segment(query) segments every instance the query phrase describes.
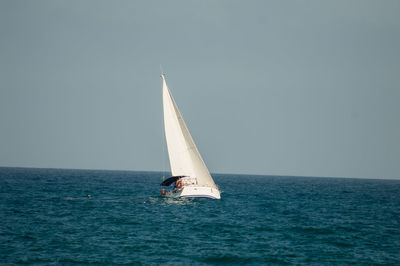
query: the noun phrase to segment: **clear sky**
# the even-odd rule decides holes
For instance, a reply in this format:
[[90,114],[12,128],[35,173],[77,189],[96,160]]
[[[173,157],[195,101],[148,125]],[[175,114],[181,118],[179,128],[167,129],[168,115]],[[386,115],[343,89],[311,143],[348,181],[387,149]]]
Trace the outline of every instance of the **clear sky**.
[[160,63],[165,69],[168,84],[202,155],[212,173],[227,173],[384,178],[400,178],[400,1],[337,0],[333,1],[214,1],[122,1],[70,1],[48,0],[26,1],[0,0],[0,166],[138,170],[169,170],[162,121]]

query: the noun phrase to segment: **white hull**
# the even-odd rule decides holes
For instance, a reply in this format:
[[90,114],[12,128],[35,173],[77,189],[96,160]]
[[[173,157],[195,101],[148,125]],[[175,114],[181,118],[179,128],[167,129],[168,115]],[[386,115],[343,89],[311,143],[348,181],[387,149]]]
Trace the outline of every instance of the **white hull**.
[[209,187],[193,186],[184,186],[181,190],[177,190],[172,192],[173,197],[188,198],[206,198],[219,199],[221,198],[219,189]]

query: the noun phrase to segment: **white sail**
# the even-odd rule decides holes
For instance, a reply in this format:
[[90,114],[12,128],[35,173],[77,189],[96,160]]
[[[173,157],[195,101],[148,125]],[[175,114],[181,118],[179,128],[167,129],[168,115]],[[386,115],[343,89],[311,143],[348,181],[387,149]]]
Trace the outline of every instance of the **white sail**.
[[173,176],[188,176],[192,178],[195,178],[198,186],[206,187],[217,188],[191,136],[182,117],[174,100],[166,83],[164,75],[162,74],[163,105],[165,133],[166,137],[171,170]]

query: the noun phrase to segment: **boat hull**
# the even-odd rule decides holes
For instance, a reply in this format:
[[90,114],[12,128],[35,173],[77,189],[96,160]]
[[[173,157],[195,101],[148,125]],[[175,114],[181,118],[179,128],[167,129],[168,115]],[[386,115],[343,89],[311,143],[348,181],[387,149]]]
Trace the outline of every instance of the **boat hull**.
[[221,198],[219,189],[209,187],[191,186],[185,186],[180,190],[178,190],[172,193],[174,197],[187,198],[204,198],[219,199]]

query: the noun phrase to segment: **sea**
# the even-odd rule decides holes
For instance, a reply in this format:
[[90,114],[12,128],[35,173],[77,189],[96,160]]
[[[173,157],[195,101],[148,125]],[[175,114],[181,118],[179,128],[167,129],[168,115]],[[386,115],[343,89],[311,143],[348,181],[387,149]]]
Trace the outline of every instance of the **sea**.
[[158,172],[13,168],[1,167],[0,172],[0,265],[28,264],[43,265],[84,265],[88,264],[111,265],[283,265],[400,265],[400,180],[364,179],[216,174],[211,175],[222,191],[221,200],[203,199],[177,199],[160,195],[160,183],[164,173]]

